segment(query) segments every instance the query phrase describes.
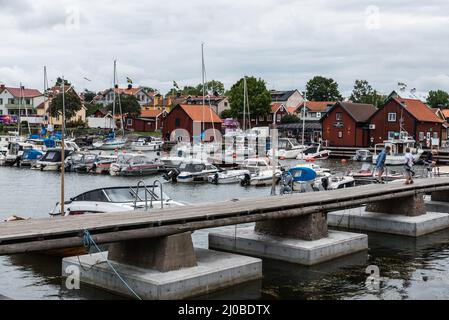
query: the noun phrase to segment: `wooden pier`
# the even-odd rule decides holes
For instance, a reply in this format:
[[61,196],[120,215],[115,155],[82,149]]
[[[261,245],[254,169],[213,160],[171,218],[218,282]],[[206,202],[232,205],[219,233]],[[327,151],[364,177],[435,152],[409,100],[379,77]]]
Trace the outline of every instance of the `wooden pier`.
[[83,245],[83,231],[88,229],[96,243],[109,243],[141,239],[163,237],[208,228],[269,220],[296,218],[317,213],[328,212],[358,207],[368,203],[386,201],[401,198],[412,197],[418,194],[441,192],[449,190],[449,178],[438,178],[417,180],[414,185],[405,185],[398,183],[368,185],[347,189],[281,196],[253,198],[215,203],[210,203],[160,210],[154,210],[150,212],[134,211],[116,214],[96,214],[80,216],[72,216],[60,218],[48,218],[0,223],[0,255],[31,252],[74,247]]

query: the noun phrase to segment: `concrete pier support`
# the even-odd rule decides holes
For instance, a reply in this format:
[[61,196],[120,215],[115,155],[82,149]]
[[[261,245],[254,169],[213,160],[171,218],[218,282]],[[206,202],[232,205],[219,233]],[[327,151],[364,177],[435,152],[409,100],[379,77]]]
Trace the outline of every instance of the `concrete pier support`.
[[190,232],[160,238],[126,241],[110,245],[109,252],[91,254],[78,257],[63,258],[62,269],[63,276],[69,276],[75,266],[79,269],[81,283],[82,282],[124,295],[135,297],[132,293],[117,276],[106,262],[103,256],[107,256],[108,260],[120,275],[139,296],[144,299],[183,299],[211,293],[215,291],[246,282],[262,278],[262,263],[260,259],[203,249],[194,249]]
[[[364,208],[360,208],[328,213],[328,222],[330,226],[350,229],[379,232],[413,237],[417,237],[438,231],[444,229],[449,228],[449,214],[440,212],[442,210],[434,210],[442,207],[436,203],[425,202],[423,194],[418,194],[413,196],[393,199],[369,204]],[[435,198],[440,199],[446,195],[436,194]]]
[[371,212],[400,215],[408,216],[412,217],[426,214],[426,208],[423,194],[415,194],[415,195],[407,197],[393,199],[370,203],[366,207],[366,211]]
[[274,259],[308,266],[328,261],[346,255],[366,250],[368,246],[367,235],[336,231],[328,231],[327,224],[327,217],[325,213],[316,213],[308,215],[284,219],[269,220],[256,223],[255,228],[240,228],[237,232],[227,231],[209,234],[209,248],[222,251],[239,253],[252,256]]

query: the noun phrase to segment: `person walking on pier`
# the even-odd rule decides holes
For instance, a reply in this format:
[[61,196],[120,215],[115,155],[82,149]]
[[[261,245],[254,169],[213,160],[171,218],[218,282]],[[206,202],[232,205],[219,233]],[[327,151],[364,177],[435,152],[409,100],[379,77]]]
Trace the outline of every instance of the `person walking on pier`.
[[381,152],[378,157],[376,163],[377,174],[377,178],[378,182],[381,182],[382,180],[382,176],[384,172],[386,159],[388,152],[389,154],[391,150],[391,146],[387,145]]
[[437,151],[435,150],[430,151],[432,152],[428,152],[426,158],[424,159],[424,163],[426,166],[427,172],[427,176],[428,178],[433,177],[433,168],[435,167],[436,163],[435,159],[434,161],[434,156],[437,155]]
[[415,174],[415,172],[413,170],[414,160],[413,156],[410,151],[410,148],[406,148],[405,159],[405,175],[406,179],[405,184],[414,184],[413,177]]

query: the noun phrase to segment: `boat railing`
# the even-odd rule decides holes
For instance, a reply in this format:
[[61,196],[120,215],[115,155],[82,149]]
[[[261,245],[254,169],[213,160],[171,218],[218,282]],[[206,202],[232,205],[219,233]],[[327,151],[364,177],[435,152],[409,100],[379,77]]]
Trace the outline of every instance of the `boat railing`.
[[[160,191],[161,210],[162,208],[163,210],[163,187],[162,183],[158,180],[154,181],[150,188],[146,185],[144,181],[140,180],[137,184],[136,191],[132,188],[130,188],[134,195],[135,195],[133,207],[134,205],[134,210],[138,209],[137,208],[137,203],[140,198],[139,196],[139,192],[140,188],[143,188],[144,192],[145,209],[147,212],[148,208],[153,209],[153,200],[157,199],[155,192],[155,188],[159,185]],[[150,206],[148,207],[148,195],[150,195]]]

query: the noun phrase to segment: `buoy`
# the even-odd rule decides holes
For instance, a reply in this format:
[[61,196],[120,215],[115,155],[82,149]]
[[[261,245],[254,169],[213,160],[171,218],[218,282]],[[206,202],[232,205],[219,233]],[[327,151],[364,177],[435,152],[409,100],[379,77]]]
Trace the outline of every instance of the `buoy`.
[[286,157],[283,156],[279,157],[279,160],[285,160],[285,158]]
[[346,164],[347,163],[347,159],[342,159],[341,162],[342,164]]

